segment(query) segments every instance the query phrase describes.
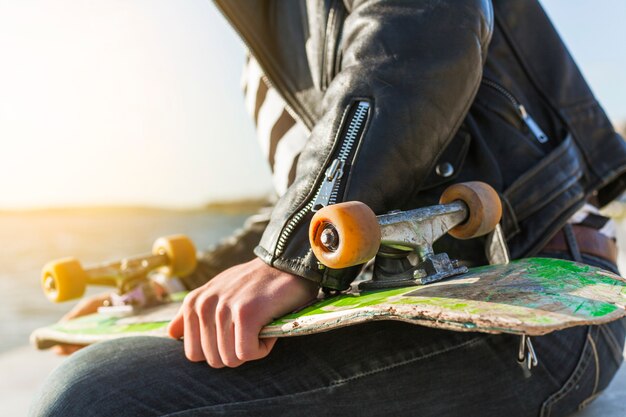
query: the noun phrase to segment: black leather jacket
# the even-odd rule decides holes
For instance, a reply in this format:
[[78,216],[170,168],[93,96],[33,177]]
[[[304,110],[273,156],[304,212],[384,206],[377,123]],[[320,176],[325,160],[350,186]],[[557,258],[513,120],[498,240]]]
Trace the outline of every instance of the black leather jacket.
[[[231,22],[293,113],[312,132],[298,163],[296,181],[276,205],[255,254],[274,267],[311,279],[326,287],[344,290],[359,268],[341,270],[321,269],[311,251],[307,235],[312,206],[351,200],[365,201],[377,214],[436,203],[442,190],[452,182],[481,179],[497,189],[504,203],[503,227],[514,258],[535,254],[592,193],[604,204],[623,191],[626,182],[626,145],[615,132],[538,2],[533,0],[353,0],[268,0],[242,1],[215,0],[218,6]],[[484,259],[481,239],[463,242],[446,239],[438,245],[455,257],[482,263]],[[344,171],[335,193],[322,199],[318,194],[326,169],[338,158]]]

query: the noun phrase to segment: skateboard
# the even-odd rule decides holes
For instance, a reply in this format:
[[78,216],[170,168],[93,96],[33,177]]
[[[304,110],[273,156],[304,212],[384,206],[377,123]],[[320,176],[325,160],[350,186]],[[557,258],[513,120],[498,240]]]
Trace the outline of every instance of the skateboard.
[[[186,276],[195,270],[197,263],[195,246],[189,238],[183,235],[175,235],[157,239],[154,243],[151,253],[84,268],[78,259],[70,257],[50,262],[43,267],[41,281],[43,291],[51,302],[60,302],[77,299],[83,296],[88,285],[110,286],[116,289],[107,305],[99,308],[97,313],[89,315],[35,330],[31,335],[31,341],[38,349],[45,349],[58,344],[73,344],[84,345],[119,337],[143,334],[165,335],[164,327],[172,319],[185,294],[181,292],[169,293],[165,290],[169,278],[177,276]],[[123,324],[129,320],[133,323],[130,325]]]
[[[519,359],[527,362],[529,368],[537,362],[530,337],[574,326],[606,323],[626,316],[626,280],[615,274],[590,266],[559,259],[531,258],[509,262],[505,243],[498,225],[501,213],[500,201],[495,191],[484,183],[460,183],[445,190],[438,205],[407,211],[396,211],[377,216],[362,202],[349,202],[323,207],[314,214],[309,227],[309,239],[320,268],[341,268],[370,263],[349,292],[322,298],[312,305],[274,321],[261,330],[260,337],[284,337],[310,334],[375,320],[397,320],[440,329],[489,333],[508,333],[522,336]],[[146,287],[148,270],[165,267],[169,275],[188,273],[195,262],[192,243],[185,237],[158,239],[152,254],[88,269],[77,268],[75,260],[50,263],[44,269],[43,280],[44,290],[52,300],[67,299],[58,294],[81,295],[86,282],[102,284],[102,275],[119,276],[125,265],[141,265],[139,269],[127,273],[128,279],[115,281],[121,294],[133,293],[139,285]],[[104,311],[37,330],[30,336],[37,348],[46,348],[58,343],[87,344],[119,337],[142,335],[166,336],[166,327],[177,311],[185,294],[178,293],[125,314]],[[435,253],[432,244],[447,232],[460,240],[486,235],[495,260],[499,263],[470,269],[449,257],[446,253]],[[63,289],[63,285],[75,286],[70,278],[74,273],[81,278],[75,290]],[[132,297],[121,304],[132,304]],[[59,264],[75,268],[58,268]]]
[[[261,337],[281,337],[311,334],[374,320],[398,320],[430,327],[461,331],[476,331],[488,333],[509,333],[536,336],[572,326],[608,322],[625,316],[626,296],[626,281],[621,277],[594,267],[557,259],[529,258],[505,264],[472,268],[467,273],[431,284],[387,289],[353,291],[323,299],[312,305],[274,321],[262,330]],[[166,328],[180,306],[185,293],[174,293],[169,302],[145,308],[134,314],[124,315],[100,312],[36,330],[30,338],[39,349],[45,349],[59,343],[86,345],[115,338],[142,335],[166,337]]]

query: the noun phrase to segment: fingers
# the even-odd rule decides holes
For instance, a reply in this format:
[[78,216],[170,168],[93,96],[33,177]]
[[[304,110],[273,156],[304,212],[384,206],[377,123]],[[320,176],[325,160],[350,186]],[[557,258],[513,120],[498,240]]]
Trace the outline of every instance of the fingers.
[[278,339],[278,338],[274,337],[272,338],[267,338],[259,339],[260,348],[264,353],[263,355],[258,358],[259,359],[264,357],[268,355],[271,351],[275,345]]
[[201,344],[205,359],[210,366],[214,368],[221,368],[225,366],[218,349],[216,333],[216,326],[214,320],[215,314],[215,310],[211,304],[205,304],[201,310],[203,312],[200,316],[200,332]]
[[110,299],[110,295],[107,293],[103,293],[83,299],[73,308],[65,315],[60,319],[60,322],[64,322],[78,317],[97,312],[98,308],[103,305],[104,305],[105,301]]
[[222,362],[229,367],[236,367],[242,364],[244,362],[238,358],[235,351],[235,336],[234,325],[231,319],[232,316],[230,307],[218,307],[216,311],[216,315],[215,319],[216,327],[217,346]]
[[259,334],[263,326],[273,318],[280,316],[309,300],[311,296],[308,292],[303,290],[303,282],[300,278],[273,269],[259,260],[233,267],[214,278],[206,284],[190,293],[185,299],[183,306],[169,326],[168,331],[169,335],[175,338],[183,337],[185,354],[190,361],[205,361],[211,366],[216,368],[240,366],[244,362],[263,358],[268,355],[276,343],[276,338],[259,340]]
[[171,338],[178,339],[182,338],[184,333],[184,320],[183,313],[181,308],[175,317],[172,321],[168,326],[167,330],[168,334]]
[[85,345],[76,345],[62,344],[58,344],[60,345],[55,345],[53,348],[54,353],[61,356],[66,356],[71,354],[85,347]]
[[238,358],[243,361],[248,361],[260,359],[266,357],[271,351],[276,342],[277,338],[267,338],[259,339],[258,330],[249,329],[242,326],[235,326],[235,351]]
[[[188,359],[195,362],[206,361],[212,368],[237,367],[247,361],[259,359],[268,355],[277,339],[265,339],[259,340],[258,334],[261,326],[254,323],[246,314],[242,314],[241,310],[227,305],[216,306],[215,298],[201,296],[196,298],[192,296],[182,307],[168,327],[168,332],[171,337],[179,339],[183,336],[185,355]],[[238,320],[233,320],[234,315]]]
[[184,313],[184,348],[186,357],[191,361],[196,362],[204,361],[205,357],[202,348],[201,341],[201,337],[198,317],[193,309],[188,308]]
[[275,338],[268,338],[260,339],[259,334],[261,326],[250,325],[250,321],[251,317],[247,314],[248,308],[242,308],[238,313],[234,328],[235,332],[234,336],[235,344],[234,349],[237,357],[243,361],[248,361],[260,359],[268,355],[272,349],[277,339]]

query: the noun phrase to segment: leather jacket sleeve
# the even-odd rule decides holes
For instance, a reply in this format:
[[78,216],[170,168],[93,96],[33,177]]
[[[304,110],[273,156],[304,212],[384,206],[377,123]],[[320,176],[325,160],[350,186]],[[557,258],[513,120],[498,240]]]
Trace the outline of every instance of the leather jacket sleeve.
[[[473,0],[465,1],[396,0],[392,1],[357,0],[345,2],[348,14],[345,18],[340,48],[341,62],[340,69],[327,88],[322,103],[323,114],[315,126],[298,162],[296,180],[274,209],[268,226],[255,253],[267,263],[277,268],[317,282],[322,286],[334,289],[345,289],[358,273],[359,267],[337,270],[321,267],[311,252],[308,240],[308,227],[312,214],[311,208],[328,168],[335,159],[344,159],[343,173],[336,191],[336,202],[354,200],[365,202],[378,214],[397,208],[403,208],[408,200],[418,192],[421,184],[459,127],[471,104],[479,85],[493,26],[492,4],[488,1]],[[343,154],[346,141],[354,141],[347,154]],[[360,120],[358,132],[352,132],[351,127]]]

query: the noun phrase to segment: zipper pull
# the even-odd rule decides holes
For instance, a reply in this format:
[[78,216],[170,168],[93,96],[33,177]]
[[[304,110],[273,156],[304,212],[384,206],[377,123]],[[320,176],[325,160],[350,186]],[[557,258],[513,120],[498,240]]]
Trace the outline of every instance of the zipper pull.
[[536,137],[537,141],[543,144],[548,142],[549,138],[541,129],[537,123],[532,118],[527,112],[525,108],[522,104],[518,104],[518,110],[522,119],[533,134]]
[[328,205],[329,202],[335,193],[339,180],[342,176],[345,162],[339,159],[335,159],[326,171],[325,176],[318,193],[313,203],[311,212],[315,212]]

